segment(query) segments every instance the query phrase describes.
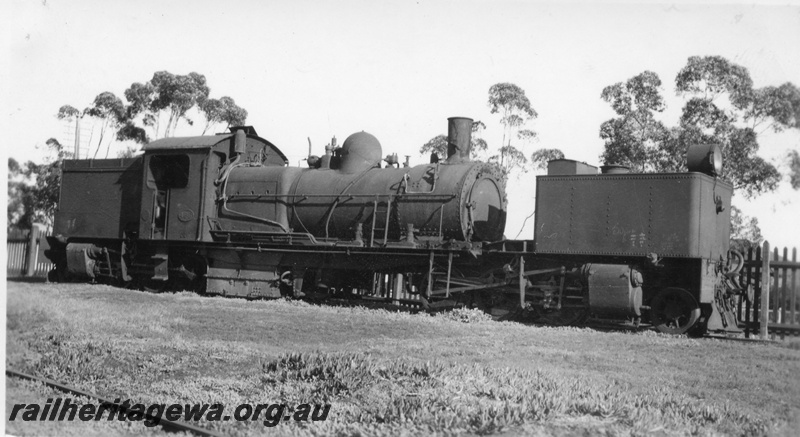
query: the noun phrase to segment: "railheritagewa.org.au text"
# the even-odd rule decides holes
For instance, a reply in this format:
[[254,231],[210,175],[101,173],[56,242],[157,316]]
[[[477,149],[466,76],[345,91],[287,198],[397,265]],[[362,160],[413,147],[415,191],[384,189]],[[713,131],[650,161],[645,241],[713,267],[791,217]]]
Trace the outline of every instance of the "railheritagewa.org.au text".
[[112,403],[108,402],[99,404],[74,402],[71,398],[49,398],[44,405],[38,403],[24,404],[14,404],[11,409],[8,421],[101,421],[142,421],[145,426],[151,427],[159,425],[161,420],[194,422],[202,420],[209,421],[261,421],[265,427],[273,427],[282,422],[311,422],[327,420],[331,404],[301,404],[294,406],[276,403],[242,404],[236,406],[232,412],[220,403],[208,404],[150,404],[134,403],[129,399],[121,402],[118,398]]

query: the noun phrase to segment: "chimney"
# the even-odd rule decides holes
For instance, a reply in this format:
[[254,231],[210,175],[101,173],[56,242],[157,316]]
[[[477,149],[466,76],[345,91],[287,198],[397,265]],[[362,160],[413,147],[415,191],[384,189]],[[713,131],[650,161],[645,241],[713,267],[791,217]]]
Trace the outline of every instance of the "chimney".
[[447,163],[470,162],[471,136],[473,119],[464,117],[452,117],[448,119],[448,138]]

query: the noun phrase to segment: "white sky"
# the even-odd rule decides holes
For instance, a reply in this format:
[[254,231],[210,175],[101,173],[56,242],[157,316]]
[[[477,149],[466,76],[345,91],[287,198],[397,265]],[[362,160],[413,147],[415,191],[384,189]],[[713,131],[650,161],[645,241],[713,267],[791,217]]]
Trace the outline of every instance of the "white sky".
[[[489,114],[486,92],[497,82],[513,82],[524,89],[540,116],[530,125],[539,135],[539,142],[525,149],[527,156],[539,147],[560,148],[571,158],[597,164],[603,145],[598,135],[600,123],[615,115],[599,96],[604,87],[650,69],[661,77],[668,106],[662,120],[675,126],[684,100],[674,94],[674,77],[690,55],[720,55],[748,68],[757,87],[790,81],[800,86],[800,7],[759,4],[697,6],[690,3],[658,4],[539,3],[515,1],[219,1],[2,0],[2,69],[0,79],[0,106],[7,153],[19,160],[42,159],[44,142],[51,137],[64,138],[64,124],[54,117],[63,103],[84,109],[99,92],[110,91],[121,97],[130,83],[148,81],[156,71],[166,70],[178,75],[196,71],[206,76],[213,97],[230,96],[249,112],[248,123],[289,155],[294,166],[306,154],[309,136],[318,154],[334,134],[341,141],[353,132],[365,130],[379,137],[385,153],[412,154],[412,162],[421,163],[418,148],[435,135],[446,133],[446,117],[467,115],[488,125],[483,137],[495,148],[501,140],[497,117]],[[747,204],[737,195],[736,203],[758,219],[766,238],[775,246],[800,246],[800,192],[785,189]],[[533,174],[529,174],[511,182],[508,237],[515,238],[525,217],[533,211]],[[800,132],[761,135],[762,155],[769,160],[783,157],[789,148],[800,149]],[[193,127],[181,124],[178,135],[200,134],[200,122]],[[530,223],[518,238],[533,238]]]

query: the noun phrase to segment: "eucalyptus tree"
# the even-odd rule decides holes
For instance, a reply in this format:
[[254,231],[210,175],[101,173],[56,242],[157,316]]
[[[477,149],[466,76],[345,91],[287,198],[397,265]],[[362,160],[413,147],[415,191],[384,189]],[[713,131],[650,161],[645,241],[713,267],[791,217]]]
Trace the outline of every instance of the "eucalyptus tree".
[[665,110],[665,103],[659,91],[662,83],[656,72],[645,71],[623,82],[619,82],[604,88],[600,97],[610,104],[617,116],[602,123],[600,129],[600,136],[605,142],[604,151],[600,158],[604,162],[629,166],[635,171],[660,171],[659,160],[655,159],[658,154],[658,149],[667,138],[668,130],[661,122],[655,119],[655,113]]
[[782,176],[776,167],[756,154],[759,150],[758,135],[769,129],[776,131],[798,128],[800,108],[800,91],[792,84],[754,89],[748,70],[719,56],[689,57],[686,64],[678,73],[675,80],[677,94],[686,98],[677,126],[667,127],[654,116],[666,108],[660,92],[662,82],[654,72],[646,71],[623,82],[606,87],[600,97],[609,103],[618,116],[602,123],[599,136],[605,141],[602,162],[629,165],[636,171],[651,172],[671,172],[686,171],[685,154],[690,144],[711,143],[719,144],[725,156],[726,165],[722,175],[733,183],[737,191],[750,198],[776,189]]
[[231,126],[243,125],[246,121],[248,113],[244,108],[239,107],[231,97],[224,96],[219,99],[209,98],[199,102],[198,107],[199,111],[204,115],[206,122],[202,135],[204,134],[213,126],[219,123],[226,123],[226,130]]
[[[97,147],[92,158],[96,158],[105,138],[106,133],[109,127],[118,128],[123,124],[126,116],[125,111],[125,107],[121,99],[111,92],[103,92],[94,99],[93,105],[86,110],[86,114],[100,120],[100,132]],[[113,139],[107,144],[105,158],[107,158]]]
[[512,144],[513,137],[523,140],[528,140],[535,137],[535,132],[529,129],[524,129],[525,125],[538,116],[529,99],[522,88],[512,83],[498,83],[490,87],[488,101],[491,114],[500,114],[500,123],[503,127],[503,135],[499,155],[489,158],[496,160],[505,174],[509,174],[516,169],[524,170],[528,160],[524,153]]
[[41,223],[52,227],[54,214],[58,203],[63,160],[73,157],[55,138],[50,138],[45,142],[49,153],[48,159],[43,163],[37,163],[30,161],[22,164],[9,157],[8,190],[8,228],[30,229],[33,223]]
[[778,132],[787,129],[800,129],[800,89],[788,82],[778,87],[769,86],[756,89],[747,69],[719,56],[691,57],[676,76],[676,89],[678,94],[688,98],[682,112],[680,123],[682,148],[693,142],[714,142],[721,145],[727,163],[723,173],[745,197],[751,198],[763,193],[775,191],[783,176],[776,166],[757,155],[759,149],[758,136],[769,129]]
[[539,170],[545,170],[547,167],[549,161],[559,159],[563,159],[565,156],[563,152],[559,149],[555,148],[540,148],[535,151],[531,156],[530,160],[534,169]]
[[155,114],[159,114],[163,111],[167,113],[168,119],[165,129],[164,137],[169,137],[174,131],[181,119],[192,125],[193,121],[187,117],[186,113],[200,102],[208,98],[210,90],[206,83],[206,79],[204,75],[194,72],[184,75],[175,75],[166,71],[155,72],[150,82],[154,90],[153,98],[150,103],[150,108]]
[[[106,91],[97,95],[93,101],[92,105],[81,111],[71,105],[63,105],[58,109],[57,118],[70,121],[75,120],[77,126],[78,121],[84,119],[87,115],[100,123],[99,136],[93,157],[95,159],[105,139],[109,128],[117,129],[123,126],[127,119],[125,106],[121,99],[111,92]],[[106,150],[106,158],[108,154],[112,140],[108,142]],[[91,149],[92,137],[89,140],[89,149]]]

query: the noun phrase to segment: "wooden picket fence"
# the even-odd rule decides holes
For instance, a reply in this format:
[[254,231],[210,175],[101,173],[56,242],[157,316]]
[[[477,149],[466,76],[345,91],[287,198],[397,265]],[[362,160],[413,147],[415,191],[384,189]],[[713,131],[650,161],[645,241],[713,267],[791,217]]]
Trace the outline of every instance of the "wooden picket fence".
[[737,313],[740,325],[748,338],[756,334],[762,339],[779,337],[783,338],[788,335],[800,335],[800,279],[798,275],[800,264],[797,259],[797,248],[791,249],[791,260],[788,247],[780,251],[776,246],[771,253],[769,243],[765,242],[762,247],[749,249],[745,255],[745,263],[740,275],[740,282],[754,288],[752,302],[742,297],[737,307]]
[[54,266],[44,254],[45,250],[50,249],[45,237],[49,235],[43,226],[39,225],[34,225],[33,229],[25,236],[9,237],[7,240],[7,278],[14,278],[31,277],[46,278],[48,273]]

